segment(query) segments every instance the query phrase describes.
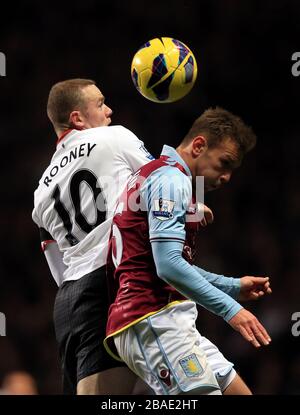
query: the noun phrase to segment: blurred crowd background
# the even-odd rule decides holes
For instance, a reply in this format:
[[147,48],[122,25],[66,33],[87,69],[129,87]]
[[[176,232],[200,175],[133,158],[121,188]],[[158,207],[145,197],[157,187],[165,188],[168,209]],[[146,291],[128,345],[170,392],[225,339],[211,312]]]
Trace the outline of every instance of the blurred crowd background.
[[[206,269],[229,276],[258,275],[270,276],[274,294],[246,306],[258,316],[269,331],[273,340],[269,347],[257,350],[247,343],[222,320],[199,308],[199,330],[214,341],[235,366],[254,392],[260,394],[300,394],[300,337],[292,337],[292,314],[300,310],[300,235],[299,137],[300,127],[298,97],[300,93],[300,78],[293,77],[291,71],[293,53],[300,50],[299,29],[300,6],[298,1],[213,0],[183,1],[112,1],[56,2],[46,3],[29,0],[20,4],[14,4],[1,14],[0,37],[0,51],[7,55],[7,77],[0,77],[1,187],[0,223],[1,235],[0,272],[0,311],[6,315],[7,335],[0,338],[0,393],[9,393],[9,375],[29,376],[27,393],[61,394],[60,368],[52,320],[52,313],[56,287],[40,249],[38,231],[31,219],[34,190],[55,149],[55,135],[46,115],[46,103],[49,89],[55,82],[74,77],[94,78],[106,97],[107,104],[114,110],[113,124],[122,124],[130,129],[142,140],[153,155],[158,156],[164,143],[176,146],[197,116],[210,106],[219,105],[239,115],[252,126],[258,137],[258,143],[224,189],[207,195],[206,202],[214,211],[215,223],[199,234],[197,263]],[[175,37],[190,46],[198,62],[198,80],[188,96],[174,104],[155,104],[142,97],[134,88],[130,75],[131,60],[136,50],[148,40],[160,36]]]

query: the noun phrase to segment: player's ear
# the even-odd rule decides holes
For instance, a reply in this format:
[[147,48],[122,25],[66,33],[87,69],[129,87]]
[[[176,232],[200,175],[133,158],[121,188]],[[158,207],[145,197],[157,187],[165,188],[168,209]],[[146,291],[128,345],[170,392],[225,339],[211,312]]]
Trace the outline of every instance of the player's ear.
[[199,155],[203,153],[203,152],[207,147],[207,141],[205,137],[200,135],[196,137],[195,137],[192,142],[192,154],[194,157],[198,157]]
[[83,129],[84,125],[84,121],[81,112],[77,110],[75,110],[70,113],[69,120],[70,126],[74,128],[79,130]]

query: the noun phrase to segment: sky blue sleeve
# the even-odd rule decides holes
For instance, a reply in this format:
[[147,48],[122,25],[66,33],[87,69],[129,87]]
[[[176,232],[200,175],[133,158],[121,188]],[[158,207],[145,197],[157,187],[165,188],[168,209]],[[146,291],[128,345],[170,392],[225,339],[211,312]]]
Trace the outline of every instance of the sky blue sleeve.
[[231,297],[210,283],[202,274],[186,261],[182,256],[183,243],[176,241],[152,241],[151,246],[158,276],[175,288],[186,297],[194,301],[205,308],[223,318],[227,322],[243,308],[242,306]]
[[199,267],[194,265],[194,267],[200,275],[201,275],[208,281],[213,285],[229,295],[234,299],[238,299],[238,296],[240,292],[241,283],[240,282],[240,278],[225,277],[224,275],[215,274],[205,270]]
[[186,211],[191,199],[192,194],[192,190],[190,178],[180,171],[178,168],[170,166],[164,166],[159,169],[154,171],[145,181],[140,192],[148,211],[148,217],[150,241],[167,240],[185,240],[185,217]]

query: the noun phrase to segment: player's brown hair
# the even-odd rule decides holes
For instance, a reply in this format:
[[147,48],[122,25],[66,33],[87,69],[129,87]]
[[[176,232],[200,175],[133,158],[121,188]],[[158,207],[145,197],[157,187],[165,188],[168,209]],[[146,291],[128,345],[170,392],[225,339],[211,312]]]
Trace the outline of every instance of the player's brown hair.
[[207,109],[200,117],[196,119],[188,133],[184,138],[182,142],[183,145],[188,145],[192,139],[199,135],[204,135],[207,139],[208,147],[212,148],[216,146],[225,139],[229,137],[238,144],[240,154],[243,155],[256,146],[256,136],[250,126],[246,125],[241,118],[220,107]]
[[95,85],[95,81],[90,79],[75,78],[56,83],[51,89],[49,95],[47,105],[47,114],[55,129],[58,128],[62,129],[69,127],[69,117],[71,112],[76,109],[83,109],[85,104],[84,97],[82,90],[89,85]]

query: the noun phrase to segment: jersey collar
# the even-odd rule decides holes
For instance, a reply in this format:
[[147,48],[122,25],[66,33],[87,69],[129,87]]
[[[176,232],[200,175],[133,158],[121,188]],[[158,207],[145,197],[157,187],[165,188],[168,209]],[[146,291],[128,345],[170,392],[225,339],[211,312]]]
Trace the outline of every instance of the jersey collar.
[[185,172],[188,176],[192,176],[191,172],[189,168],[185,162],[174,148],[170,146],[166,145],[164,145],[161,154],[161,156],[164,156],[168,158],[167,162],[171,165],[177,163],[178,163],[184,168]]
[[73,129],[68,129],[65,131],[58,137],[56,145],[58,145],[69,133],[73,131]]

